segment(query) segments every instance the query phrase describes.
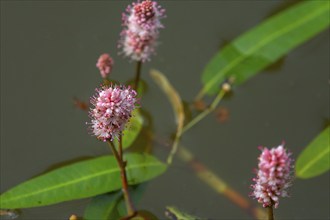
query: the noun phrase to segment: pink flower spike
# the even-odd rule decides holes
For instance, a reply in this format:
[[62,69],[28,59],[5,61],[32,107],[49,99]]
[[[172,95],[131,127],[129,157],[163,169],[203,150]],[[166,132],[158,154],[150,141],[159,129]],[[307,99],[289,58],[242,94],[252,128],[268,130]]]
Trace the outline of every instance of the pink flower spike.
[[136,97],[137,93],[129,87],[119,86],[104,86],[96,90],[96,94],[91,99],[91,103],[95,107],[90,109],[89,114],[91,119],[90,128],[93,134],[99,139],[103,141],[111,141],[120,134],[131,117],[132,112],[136,107],[137,98]]
[[113,60],[110,56],[110,55],[105,53],[105,54],[100,55],[100,56],[97,62],[96,66],[99,70],[102,77],[105,78],[110,74],[113,67]]
[[155,48],[157,44],[157,40],[159,35],[159,29],[163,27],[159,20],[165,17],[165,10],[160,7],[155,1],[150,0],[146,0],[141,2],[139,1],[128,6],[126,10],[127,14],[123,13],[122,17],[123,23],[123,30],[120,34],[121,38],[118,45],[123,51],[124,55],[131,58],[132,60],[145,62],[150,60],[150,56],[155,53]]
[[259,158],[259,162],[258,166],[257,177],[252,180],[256,183],[251,185],[252,190],[253,188],[252,196],[256,198],[258,202],[263,204],[263,207],[270,207],[274,205],[276,209],[279,205],[279,198],[288,196],[287,190],[291,185],[292,179],[292,175],[293,161],[290,157],[292,153],[288,153],[283,144],[275,148],[267,149],[266,147],[260,148],[262,152]]

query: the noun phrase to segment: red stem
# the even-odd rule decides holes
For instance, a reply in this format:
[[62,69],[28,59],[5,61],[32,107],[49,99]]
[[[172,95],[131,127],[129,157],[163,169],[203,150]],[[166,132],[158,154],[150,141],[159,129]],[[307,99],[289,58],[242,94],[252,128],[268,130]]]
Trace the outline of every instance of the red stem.
[[130,196],[128,188],[128,184],[126,172],[126,168],[127,162],[123,160],[122,149],[122,137],[120,133],[119,142],[119,154],[117,151],[113,143],[114,142],[109,141],[109,144],[112,151],[117,161],[118,165],[120,169],[121,179],[122,185],[122,189],[124,196],[125,201],[128,215],[130,217],[135,215],[136,213],[132,200]]

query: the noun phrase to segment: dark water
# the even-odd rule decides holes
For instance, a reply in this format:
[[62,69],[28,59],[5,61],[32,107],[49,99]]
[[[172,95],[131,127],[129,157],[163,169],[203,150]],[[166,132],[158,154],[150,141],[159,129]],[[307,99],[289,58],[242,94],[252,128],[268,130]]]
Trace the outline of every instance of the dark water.
[[[122,82],[133,77],[134,65],[117,55],[116,45],[121,27],[121,13],[129,2],[119,1],[1,1],[1,188],[2,192],[44,171],[52,165],[75,158],[107,154],[108,150],[103,144],[87,134],[85,123],[88,119],[85,113],[74,108],[72,102],[74,96],[87,100],[101,80],[95,65],[99,53],[108,52],[115,58],[115,69],[112,76]],[[229,122],[218,123],[212,114],[183,136],[182,143],[189,149],[207,166],[243,195],[248,195],[252,169],[257,166],[258,145],[277,146],[284,140],[295,156],[320,132],[329,118],[329,31],[325,31],[289,54],[278,64],[260,74],[235,90],[233,96],[220,104],[230,110]],[[191,102],[201,87],[200,76],[204,66],[219,47],[260,22],[287,3],[287,1],[161,1],[169,16],[163,21],[167,28],[162,31],[157,56],[153,57],[152,61],[143,67],[143,77],[149,85],[149,91],[142,100],[142,106],[152,114],[155,132],[164,137],[169,137],[175,130],[174,118],[169,103],[147,74],[150,68],[155,68],[165,73],[184,100]],[[165,174],[150,183],[138,208],[148,209],[162,218],[165,206],[170,205],[176,206],[189,213],[212,219],[250,219],[249,215],[197,179],[187,165],[175,158],[174,164]],[[291,190],[291,198],[281,200],[280,208],[274,212],[279,219],[329,219],[329,173],[309,180],[296,180]],[[66,219],[73,213],[81,215],[89,200],[80,200],[41,208],[25,209],[19,219]],[[168,149],[155,145],[155,152],[159,158],[165,158]]]

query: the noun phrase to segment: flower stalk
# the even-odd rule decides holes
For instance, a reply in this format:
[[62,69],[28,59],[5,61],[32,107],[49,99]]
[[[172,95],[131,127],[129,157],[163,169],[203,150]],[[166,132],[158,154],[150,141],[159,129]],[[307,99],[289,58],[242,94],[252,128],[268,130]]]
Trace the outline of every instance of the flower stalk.
[[118,153],[115,146],[113,143],[114,142],[108,141],[108,142],[112,152],[116,159],[119,167],[120,169],[121,179],[122,185],[122,189],[125,201],[128,217],[131,217],[135,215],[136,213],[131,197],[129,193],[127,177],[126,172],[126,168],[127,162],[123,160],[122,145],[122,136],[120,133],[119,140],[119,146]]
[[273,210],[273,206],[269,206],[268,208],[267,206],[267,210],[268,220],[274,220]]
[[[127,123],[130,119],[132,115],[132,111],[136,108],[137,99],[136,98],[137,93],[129,87],[126,87],[122,85],[116,86],[107,86],[105,85],[100,88],[96,89],[96,94],[90,99],[94,107],[90,109],[89,114],[91,119],[90,128],[92,132],[98,139],[108,143],[120,169],[120,175],[124,197],[128,215],[128,219],[135,215],[136,212],[129,194],[127,177],[126,172],[126,167],[127,163],[123,158],[122,131],[124,130]],[[118,140],[118,151],[113,142],[114,138]]]

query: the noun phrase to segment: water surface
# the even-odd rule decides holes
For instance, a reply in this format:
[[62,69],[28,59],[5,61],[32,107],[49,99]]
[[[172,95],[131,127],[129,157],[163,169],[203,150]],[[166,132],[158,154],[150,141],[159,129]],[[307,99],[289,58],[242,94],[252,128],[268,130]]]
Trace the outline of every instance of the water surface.
[[[88,135],[85,123],[88,119],[87,114],[73,107],[72,97],[87,100],[101,80],[95,65],[99,53],[108,52],[116,59],[113,77],[122,82],[133,77],[134,64],[117,55],[117,43],[120,30],[121,14],[128,2],[119,1],[1,1],[1,188],[2,192],[44,171],[52,165],[76,158],[101,155],[109,153],[105,145]],[[257,165],[258,145],[277,146],[284,140],[295,156],[321,131],[329,117],[329,31],[326,31],[288,54],[280,63],[265,71],[234,90],[234,95],[220,104],[231,112],[227,123],[218,123],[213,113],[183,136],[181,143],[189,149],[207,166],[243,195],[249,194],[253,168]],[[201,87],[200,76],[205,65],[222,44],[233,39],[260,22],[283,6],[287,1],[160,1],[161,5],[167,10],[167,17],[164,21],[166,29],[162,30],[157,55],[143,67],[143,77],[149,85],[149,90],[140,103],[153,116],[154,130],[158,135],[167,138],[176,130],[171,107],[163,94],[152,81],[148,74],[150,67],[164,72],[185,101],[192,101]],[[195,176],[188,166],[176,158],[172,167],[164,174],[150,183],[138,207],[152,211],[162,219],[166,205],[173,205],[189,213],[209,219],[251,219],[249,215],[207,186]],[[274,212],[279,219],[329,219],[329,173],[309,180],[296,180],[291,190],[291,198],[281,200],[280,208]],[[85,199],[41,208],[25,209],[19,219],[66,219],[73,213],[81,215],[89,200]],[[164,159],[168,151],[165,147],[155,144],[154,151],[158,158]]]

